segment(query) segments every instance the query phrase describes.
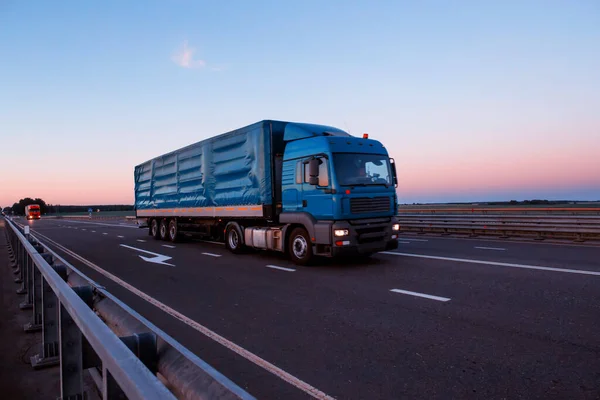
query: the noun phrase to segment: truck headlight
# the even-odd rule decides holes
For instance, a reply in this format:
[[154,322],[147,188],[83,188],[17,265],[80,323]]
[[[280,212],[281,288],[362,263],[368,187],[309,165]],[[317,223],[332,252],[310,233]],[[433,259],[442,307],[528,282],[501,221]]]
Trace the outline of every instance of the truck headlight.
[[393,224],[392,226],[392,230],[395,231],[399,231],[400,229],[400,224]]
[[337,237],[347,236],[349,233],[350,232],[346,229],[337,229],[339,230],[334,230],[334,235]]

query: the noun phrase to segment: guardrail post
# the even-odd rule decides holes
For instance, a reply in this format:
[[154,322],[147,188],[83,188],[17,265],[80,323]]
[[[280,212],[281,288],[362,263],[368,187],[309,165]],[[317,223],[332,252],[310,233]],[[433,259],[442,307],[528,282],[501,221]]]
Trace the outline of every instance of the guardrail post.
[[32,259],[32,274],[33,278],[32,293],[33,312],[32,313],[32,321],[24,326],[25,332],[35,332],[40,331],[42,328],[41,322],[42,320],[41,312],[42,314],[42,276],[40,272],[35,264]]
[[[157,371],[157,365],[158,355],[156,334],[150,332],[147,332],[119,338],[140,360],[154,375]],[[102,379],[103,377],[102,388],[103,400],[112,399],[126,399],[126,397],[108,370],[103,365],[102,372]]]
[[59,310],[59,335],[60,339],[59,344],[60,373],[61,399],[66,400],[70,398],[83,398],[82,353],[82,334],[79,328],[73,320],[64,306],[60,303]]
[[22,281],[21,277],[22,269],[21,265],[23,257],[24,248],[21,243],[21,241],[17,242],[17,249],[15,257],[16,268],[13,272],[13,274],[17,275],[17,279],[16,277],[14,281],[16,283],[21,283]]
[[[65,400],[73,398],[84,398],[86,395],[83,389],[83,336],[79,328],[70,315],[64,306],[60,303],[59,310],[59,347],[61,395],[60,399]],[[93,298],[93,289],[89,286],[73,287],[73,289],[87,304],[91,306]]]
[[[43,306],[42,319],[42,351],[31,358],[31,364],[34,369],[39,369],[54,366],[59,364],[58,317],[57,297],[45,279],[42,279],[42,302]],[[67,279],[67,267],[61,264],[57,264],[52,267],[65,282]]]
[[14,247],[13,239],[12,235],[9,234],[9,245],[10,243],[9,252],[9,259],[11,264],[11,268],[16,268],[17,266],[17,262],[14,250],[15,245]]
[[22,310],[33,309],[33,270],[35,267],[33,261],[29,255],[26,261],[25,269],[26,267],[26,284],[25,289],[26,287],[27,299],[18,306]]
[[130,336],[120,337],[121,341],[125,344],[150,371],[154,374],[158,371],[158,352],[157,337],[155,333],[149,332],[144,332],[142,333],[134,334]]
[[18,294],[27,294],[28,290],[28,276],[29,268],[28,268],[30,257],[23,245],[23,256],[21,262],[20,261],[21,277],[22,278],[21,287],[15,292]]
[[127,399],[126,395],[122,391],[108,369],[104,366],[102,366],[102,386],[101,391],[103,400],[116,399]]

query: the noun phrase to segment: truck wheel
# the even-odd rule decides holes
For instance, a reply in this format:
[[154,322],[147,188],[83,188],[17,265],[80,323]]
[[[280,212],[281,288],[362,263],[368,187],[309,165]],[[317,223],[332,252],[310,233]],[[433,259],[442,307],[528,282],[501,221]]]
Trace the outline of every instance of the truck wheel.
[[241,233],[237,227],[231,224],[227,229],[225,233],[225,242],[226,248],[236,255],[242,253],[242,248],[243,246],[242,241],[242,237]]
[[171,242],[177,242],[179,238],[177,220],[174,218],[170,220],[168,227],[168,237]]
[[150,235],[156,239],[159,239],[159,224],[157,219],[152,219],[150,226],[150,230],[149,231]]
[[165,219],[161,219],[159,227],[159,238],[162,240],[167,240],[168,234],[168,227],[167,220]]
[[288,250],[291,259],[295,264],[302,265],[308,265],[312,260],[313,256],[312,247],[312,243],[308,234],[304,228],[297,227],[293,230],[289,238]]

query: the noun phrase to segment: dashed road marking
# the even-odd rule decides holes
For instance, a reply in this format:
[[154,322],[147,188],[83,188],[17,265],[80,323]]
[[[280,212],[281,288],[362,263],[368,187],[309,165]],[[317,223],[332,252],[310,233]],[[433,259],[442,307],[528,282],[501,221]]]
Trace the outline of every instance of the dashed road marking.
[[297,271],[295,269],[283,267],[272,265],[266,265],[267,268],[269,268],[281,270],[291,272]]
[[421,297],[438,301],[446,302],[451,300],[452,299],[448,298],[421,293],[404,290],[398,289],[393,289],[390,291],[397,293],[405,294],[414,296]]

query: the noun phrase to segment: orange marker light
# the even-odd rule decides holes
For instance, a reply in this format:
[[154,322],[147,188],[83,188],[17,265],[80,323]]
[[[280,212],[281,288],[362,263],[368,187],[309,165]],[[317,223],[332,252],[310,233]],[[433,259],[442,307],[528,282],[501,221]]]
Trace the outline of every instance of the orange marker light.
[[368,139],[369,137],[368,133],[363,133],[363,139]]

